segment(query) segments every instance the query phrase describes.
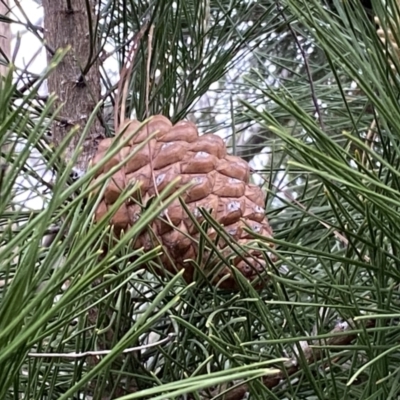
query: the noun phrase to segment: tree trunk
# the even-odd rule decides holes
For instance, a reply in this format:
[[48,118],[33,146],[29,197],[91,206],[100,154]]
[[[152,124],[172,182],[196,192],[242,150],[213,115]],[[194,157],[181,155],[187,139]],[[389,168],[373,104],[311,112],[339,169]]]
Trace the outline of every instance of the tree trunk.
[[[6,75],[7,70],[7,66],[3,62],[7,62],[3,54],[5,55],[8,60],[9,60],[11,49],[11,33],[10,24],[2,22],[0,24],[0,47],[1,51],[0,54],[0,58],[2,62],[0,65],[0,76]],[[8,5],[8,0],[0,0],[0,15],[7,15],[9,10]]]
[[[74,152],[83,130],[90,115],[100,99],[101,93],[99,65],[99,60],[92,62],[98,51],[98,41],[92,38],[97,38],[96,31],[89,35],[89,30],[96,26],[95,9],[96,0],[43,0],[45,38],[48,46],[48,58],[50,63],[52,56],[49,49],[53,51],[70,45],[71,49],[48,80],[49,93],[55,93],[58,97],[54,107],[64,104],[60,113],[61,121],[55,122],[52,131],[54,144],[58,146],[68,133],[74,126],[79,125],[79,129],[70,142],[65,154],[65,160],[69,160]],[[99,141],[104,137],[104,132],[98,117],[91,127],[85,139],[82,152],[75,166],[84,171],[87,166],[88,162],[95,152]],[[90,9],[87,8],[86,4],[90,4]],[[86,67],[91,64],[90,68]]]

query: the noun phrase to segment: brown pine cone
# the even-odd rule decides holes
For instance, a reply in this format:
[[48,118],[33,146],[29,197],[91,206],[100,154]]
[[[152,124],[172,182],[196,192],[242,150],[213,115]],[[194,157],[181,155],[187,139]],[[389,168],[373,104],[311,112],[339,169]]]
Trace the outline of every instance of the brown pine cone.
[[[122,167],[111,179],[104,193],[102,200],[95,213],[95,221],[100,220],[128,184],[140,182],[140,192],[144,205],[150,197],[162,192],[169,183],[178,177],[182,178],[175,188],[175,190],[191,182],[191,186],[181,197],[199,224],[205,219],[199,211],[202,208],[209,211],[214,219],[223,225],[232,242],[245,247],[253,238],[244,228],[248,227],[258,234],[267,237],[272,237],[272,231],[265,216],[263,191],[257,186],[249,183],[250,168],[248,164],[239,157],[228,155],[223,140],[218,136],[211,134],[199,135],[196,127],[192,122],[182,121],[174,125],[165,117],[157,115],[139,130],[140,122],[128,120],[123,124],[120,133],[115,138],[103,140],[93,161],[94,165],[102,160],[112,143],[119,138],[131,138],[128,145],[122,148],[98,173],[96,178],[100,179],[103,173],[127,158],[139,144],[156,132],[155,136]],[[179,200],[175,200],[151,225],[151,229],[142,233],[134,244],[135,248],[143,247],[149,251],[157,242],[163,245],[164,252],[161,258],[164,268],[171,272],[185,268],[184,277],[189,283],[193,281],[195,269],[189,259],[195,260],[197,256],[199,235],[195,225],[180,204]],[[224,255],[247,279],[252,280],[266,269],[266,263],[263,254],[253,246],[243,257],[236,255],[224,240],[220,239],[216,245]],[[141,206],[129,200],[121,206],[110,221],[117,236],[131,228],[140,216]],[[230,268],[226,265],[213,279],[212,283],[226,289],[237,289],[237,283]],[[207,232],[209,237],[214,240],[218,234],[211,226]],[[201,258],[207,261],[209,252]]]

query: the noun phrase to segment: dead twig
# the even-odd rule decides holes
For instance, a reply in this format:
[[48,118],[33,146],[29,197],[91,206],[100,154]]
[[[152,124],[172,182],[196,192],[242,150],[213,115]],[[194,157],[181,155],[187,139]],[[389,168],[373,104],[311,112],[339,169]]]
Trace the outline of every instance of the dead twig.
[[[120,73],[120,79],[118,83],[117,96],[115,103],[114,114],[114,123],[115,135],[119,130],[120,126],[123,122],[125,118],[126,104],[127,96],[128,94],[129,80],[131,76],[134,63],[137,53],[139,47],[139,43],[148,28],[147,22],[135,35],[132,41],[132,45],[127,56],[127,60]],[[117,118],[119,114],[120,118]]]
[[[99,351],[90,351],[79,353],[74,352],[66,353],[28,353],[28,357],[43,358],[69,358],[73,359],[84,358],[90,356],[96,356],[94,357],[104,356],[110,354],[112,350],[101,350]],[[122,351],[122,354],[124,354],[143,350],[158,346],[170,342],[175,336],[175,334],[170,333],[167,337],[163,339],[156,342],[145,345],[129,348]]]

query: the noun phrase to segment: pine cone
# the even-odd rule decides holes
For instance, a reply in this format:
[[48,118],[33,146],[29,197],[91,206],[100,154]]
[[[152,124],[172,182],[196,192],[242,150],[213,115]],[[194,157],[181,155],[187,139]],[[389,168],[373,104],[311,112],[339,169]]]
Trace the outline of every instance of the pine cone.
[[[262,236],[271,237],[272,231],[265,216],[263,191],[257,186],[249,183],[249,165],[239,157],[228,155],[223,140],[218,136],[211,134],[199,135],[196,127],[192,122],[182,121],[174,125],[166,118],[158,115],[154,117],[133,136],[128,145],[120,150],[98,173],[96,178],[128,157],[138,144],[157,131],[156,135],[115,174],[105,190],[104,195],[95,215],[95,220],[99,221],[107,211],[108,207],[116,201],[127,184],[140,182],[141,197],[144,204],[150,197],[159,193],[173,180],[180,176],[180,182],[176,184],[176,189],[192,182],[191,186],[181,197],[194,217],[201,223],[204,218],[198,209],[205,208],[223,226],[234,242],[244,246],[252,239],[251,235],[242,228],[246,226]],[[162,258],[163,267],[171,272],[185,268],[184,277],[188,282],[192,282],[195,269],[188,259],[195,260],[198,252],[197,242],[199,238],[199,234],[193,222],[182,207],[179,201],[175,200],[158,219],[153,222],[150,229],[142,233],[134,244],[135,248],[151,249],[157,241],[162,244],[164,251]],[[262,253],[254,248],[241,257],[233,253],[231,248],[220,239],[217,244],[224,256],[231,257],[230,261],[247,279],[252,280],[265,270],[266,264]],[[141,207],[135,202],[126,202],[119,209],[110,221],[117,236],[131,228],[140,216]],[[140,126],[141,122],[126,120],[121,129],[121,133],[114,138],[103,140],[92,163],[96,164],[103,159],[108,149],[118,137],[130,137]],[[220,287],[228,289],[237,289],[237,284],[230,268],[224,267],[212,282]],[[212,228],[208,228],[208,237],[215,239],[218,233]],[[203,260],[207,260],[209,254],[203,254]],[[152,238],[152,231],[157,236]]]

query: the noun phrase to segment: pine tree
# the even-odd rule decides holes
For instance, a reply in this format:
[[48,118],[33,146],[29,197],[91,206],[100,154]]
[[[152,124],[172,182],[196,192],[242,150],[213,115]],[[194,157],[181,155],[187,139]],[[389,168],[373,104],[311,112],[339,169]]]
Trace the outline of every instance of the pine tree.
[[[14,2],[23,18],[20,22],[12,13],[1,22],[18,22],[40,39],[47,52],[47,66],[40,76],[12,65],[0,84],[0,147],[4,168],[0,172],[0,398],[189,399],[223,398],[228,399],[338,399],[397,398],[398,296],[398,139],[399,5],[393,0],[385,2],[338,2],[314,0],[250,1],[123,1],[43,0],[44,30],[32,24],[23,2]],[[254,234],[251,245],[232,239],[216,216],[200,208],[201,219],[192,213],[189,223],[199,231],[189,279],[183,271],[166,273],[165,242],[143,245],[143,233],[158,229],[160,218],[172,202],[185,210],[184,190],[140,195],[134,182],[113,189],[115,197],[97,219],[102,203],[123,163],[121,136],[131,145],[135,132],[120,132],[125,120],[162,121],[175,125],[187,120],[202,134],[217,133],[225,138],[222,148],[251,162],[251,181],[266,195],[263,218],[272,226],[274,235]],[[247,245],[264,262],[267,270],[250,283],[222,249],[230,248],[237,256]],[[141,201],[137,219],[117,237],[110,222],[123,205]],[[235,289],[216,284],[212,278],[226,268],[237,283]],[[146,149],[150,132],[144,128],[145,138],[137,143]],[[40,199],[42,207],[29,208],[33,197]],[[215,275],[205,276],[203,266],[215,268]],[[50,95],[38,95],[46,81]],[[182,172],[182,159],[175,164]],[[119,72],[114,77],[110,65]]]

